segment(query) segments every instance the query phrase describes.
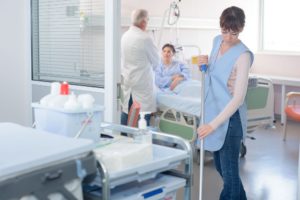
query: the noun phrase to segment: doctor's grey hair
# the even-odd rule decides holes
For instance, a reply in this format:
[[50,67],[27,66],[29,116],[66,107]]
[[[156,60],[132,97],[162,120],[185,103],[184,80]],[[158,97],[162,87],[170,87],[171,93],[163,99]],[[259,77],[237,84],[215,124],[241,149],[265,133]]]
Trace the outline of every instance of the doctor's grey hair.
[[140,25],[143,20],[147,20],[148,18],[148,11],[143,9],[137,9],[133,11],[131,15],[131,20],[132,24],[136,26],[140,26]]

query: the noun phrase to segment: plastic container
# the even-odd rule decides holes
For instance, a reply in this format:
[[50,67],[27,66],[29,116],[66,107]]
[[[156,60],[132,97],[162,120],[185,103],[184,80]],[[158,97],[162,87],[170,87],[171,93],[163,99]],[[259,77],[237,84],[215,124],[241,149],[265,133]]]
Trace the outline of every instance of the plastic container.
[[43,97],[40,101],[41,105],[46,106],[50,105],[49,104],[49,102],[51,102],[54,98],[60,94],[60,83],[56,82],[52,82],[54,83],[51,83],[51,89],[50,94],[47,95]]
[[153,160],[153,155],[152,144],[138,143],[133,142],[135,141],[124,140],[123,142],[120,138],[120,141],[116,141],[110,144],[94,149],[94,153],[97,159],[102,160],[105,165],[109,173],[119,172],[126,169],[134,167],[143,163],[149,163],[149,161]]
[[47,106],[51,108],[62,108],[62,109],[64,108],[64,104],[68,101],[69,95],[64,95],[58,94],[60,95],[56,95],[48,101],[48,105]]
[[68,99],[66,103],[64,105],[64,109],[69,110],[74,110],[72,111],[76,110],[81,109],[81,107],[77,100],[76,95],[73,93],[71,93],[68,97]]
[[90,109],[92,108],[95,101],[95,100],[92,95],[88,94],[82,94],[80,95],[79,95],[77,99],[78,99],[78,102],[82,105],[83,109]]
[[78,111],[69,111],[65,109],[61,108],[53,108],[45,107],[37,103],[33,103],[32,106],[34,110],[35,121],[36,129],[45,131],[69,137],[75,137],[79,131],[82,131],[80,135],[81,138],[88,138],[97,141],[99,140],[100,128],[100,124],[103,120],[103,116],[104,106],[95,106],[91,109],[82,109]]
[[[110,180],[110,187],[113,188],[120,185],[136,180],[140,182],[151,179],[155,177],[160,173],[172,169],[176,169],[180,164],[184,160],[189,156],[186,151],[180,149],[176,149],[163,146],[154,144],[152,145],[153,155],[153,159],[148,162],[144,162],[140,163],[128,168],[113,172],[109,174]],[[97,182],[101,185],[101,180]]]
[[[119,186],[112,190],[111,200],[142,200],[146,199],[157,200],[176,200],[176,191],[180,188],[184,187],[186,183],[185,179],[172,176],[168,175],[162,175],[160,174],[157,178],[145,181],[141,183],[135,182],[128,183],[123,185]],[[88,192],[85,194],[85,199],[90,200],[95,200],[102,196],[99,187],[97,191],[89,192],[87,186],[84,192]],[[95,190],[95,186],[90,187]]]

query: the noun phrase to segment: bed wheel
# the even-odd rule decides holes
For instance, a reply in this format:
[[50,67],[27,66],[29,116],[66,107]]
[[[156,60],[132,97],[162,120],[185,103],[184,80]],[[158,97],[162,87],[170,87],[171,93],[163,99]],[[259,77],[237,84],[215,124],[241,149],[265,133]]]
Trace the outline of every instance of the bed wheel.
[[242,158],[246,155],[247,149],[244,143],[242,141],[240,149],[240,157]]

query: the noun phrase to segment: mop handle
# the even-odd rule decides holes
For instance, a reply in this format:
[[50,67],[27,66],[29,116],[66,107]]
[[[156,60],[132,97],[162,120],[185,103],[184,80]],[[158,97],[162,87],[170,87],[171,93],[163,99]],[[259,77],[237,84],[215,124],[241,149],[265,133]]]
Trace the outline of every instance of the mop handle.
[[[204,124],[204,108],[205,90],[205,74],[207,70],[207,66],[206,64],[202,64],[200,67],[201,75],[201,109],[200,126]],[[202,138],[200,141],[200,152],[199,157],[200,155],[199,161],[200,159],[200,164],[199,169],[200,167],[199,178],[199,200],[202,200],[203,196],[203,183],[204,159],[204,142]]]

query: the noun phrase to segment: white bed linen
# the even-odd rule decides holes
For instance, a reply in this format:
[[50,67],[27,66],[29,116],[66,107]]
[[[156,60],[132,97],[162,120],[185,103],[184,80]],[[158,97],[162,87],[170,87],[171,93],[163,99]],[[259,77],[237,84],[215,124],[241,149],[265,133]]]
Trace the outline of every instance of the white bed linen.
[[185,81],[180,84],[172,91],[168,89],[163,90],[163,91],[158,89],[157,96],[157,103],[159,108],[163,109],[166,107],[174,109],[181,112],[199,117],[200,117],[201,109],[201,83],[200,81],[192,80],[187,80],[189,81]]

